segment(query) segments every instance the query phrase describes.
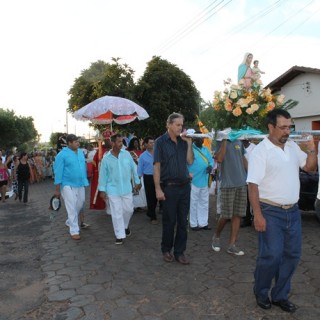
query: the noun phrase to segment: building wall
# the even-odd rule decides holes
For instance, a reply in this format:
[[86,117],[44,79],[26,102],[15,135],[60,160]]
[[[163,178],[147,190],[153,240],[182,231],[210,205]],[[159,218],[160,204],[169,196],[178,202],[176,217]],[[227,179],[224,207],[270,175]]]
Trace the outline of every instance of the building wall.
[[294,122],[295,128],[295,130],[299,131],[302,130],[311,130],[315,128],[312,128],[312,123],[316,121],[320,122],[320,116],[316,117],[308,117],[296,118],[291,114],[293,114],[292,110],[289,110],[289,111],[292,116]]
[[[296,118],[295,123],[300,126],[300,121],[298,122],[298,118],[313,117],[317,117],[313,120],[320,120],[320,75],[316,74],[306,73],[298,76],[282,87],[278,94],[285,94],[286,100],[291,99],[299,101],[298,105],[289,111],[293,118]],[[306,122],[304,122],[308,119],[301,119],[301,126],[307,126]],[[311,123],[310,126],[311,129]]]

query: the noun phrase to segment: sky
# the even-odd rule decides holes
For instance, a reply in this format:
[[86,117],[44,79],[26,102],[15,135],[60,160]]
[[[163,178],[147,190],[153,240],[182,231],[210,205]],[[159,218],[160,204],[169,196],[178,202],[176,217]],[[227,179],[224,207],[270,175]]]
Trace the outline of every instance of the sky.
[[36,129],[41,135],[41,142],[48,141],[52,132],[65,131],[79,135],[95,135],[87,124],[76,120],[66,113],[69,97],[67,93],[83,70],[88,69],[92,63],[101,60],[112,64],[111,57],[121,57],[120,63],[127,63],[135,72],[135,80],[142,76],[152,56],[159,56],[183,70],[194,82],[204,101],[212,101],[214,90],[223,90],[223,80],[230,78],[236,83],[237,69],[247,51],[253,53],[254,58],[260,61],[260,69],[265,72],[261,79],[265,86],[295,65],[320,69],[320,0],[174,0],[9,0],[0,0],[0,108],[14,110],[17,116],[33,116]]

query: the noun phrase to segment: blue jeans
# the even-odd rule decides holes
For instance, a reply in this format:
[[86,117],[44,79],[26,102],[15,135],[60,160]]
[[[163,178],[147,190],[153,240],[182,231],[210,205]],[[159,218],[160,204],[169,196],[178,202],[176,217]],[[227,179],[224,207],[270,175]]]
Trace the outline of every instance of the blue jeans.
[[170,252],[174,246],[174,255],[176,258],[183,254],[186,249],[187,237],[187,220],[189,212],[190,206],[190,196],[191,188],[190,184],[187,184],[183,186],[167,186],[163,187],[163,191],[165,195],[166,200],[163,201],[162,226],[162,235],[161,250],[164,254],[166,252]]
[[299,262],[301,254],[301,215],[297,204],[293,207],[287,210],[266,204],[260,203],[263,215],[266,220],[266,232],[259,232],[258,237],[259,248],[254,276],[255,280],[254,293],[265,300],[268,296],[271,288],[273,278],[275,281],[274,286],[271,291],[271,297],[272,301],[288,300],[288,297],[291,285],[291,280],[294,272]]

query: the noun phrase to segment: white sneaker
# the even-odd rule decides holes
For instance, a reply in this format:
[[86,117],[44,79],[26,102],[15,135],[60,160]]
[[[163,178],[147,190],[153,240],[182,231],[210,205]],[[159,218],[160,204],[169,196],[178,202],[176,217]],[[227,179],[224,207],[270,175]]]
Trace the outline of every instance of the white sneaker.
[[234,245],[230,246],[227,251],[228,253],[233,254],[239,256],[241,256],[245,254],[244,251],[243,251],[236,247],[235,243]]
[[212,248],[215,252],[219,252],[221,250],[220,239],[221,238],[215,238],[217,237],[213,236],[212,241]]
[[88,229],[86,228],[90,227],[90,225],[86,223],[82,222],[80,226],[82,230],[83,229]]

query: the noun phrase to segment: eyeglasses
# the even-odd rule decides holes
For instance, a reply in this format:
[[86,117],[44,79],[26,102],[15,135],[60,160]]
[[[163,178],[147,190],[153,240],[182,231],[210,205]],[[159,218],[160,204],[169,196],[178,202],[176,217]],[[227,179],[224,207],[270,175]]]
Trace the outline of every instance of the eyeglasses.
[[278,128],[282,131],[287,131],[285,130],[289,131],[291,131],[295,128],[294,127],[293,125],[289,126],[276,126],[278,125],[274,126]]

